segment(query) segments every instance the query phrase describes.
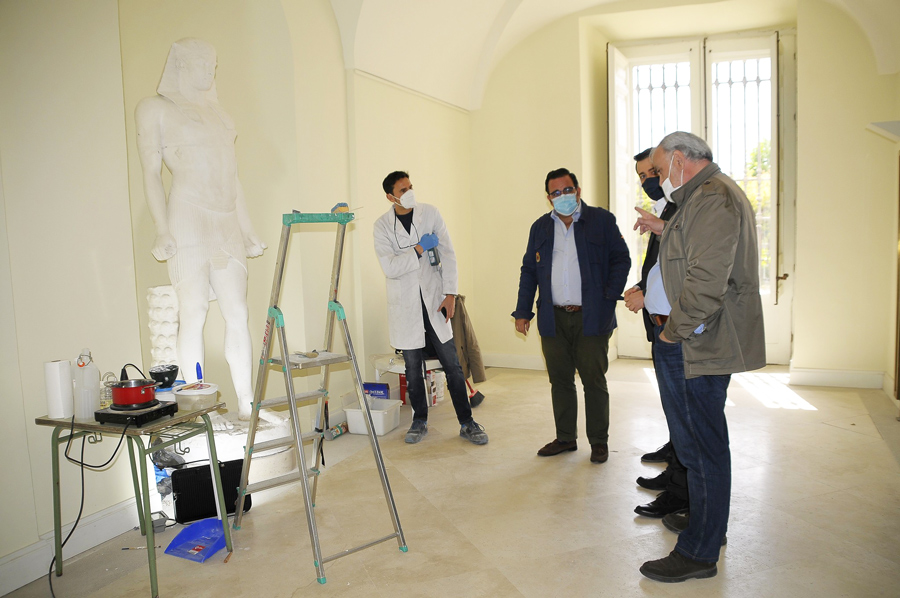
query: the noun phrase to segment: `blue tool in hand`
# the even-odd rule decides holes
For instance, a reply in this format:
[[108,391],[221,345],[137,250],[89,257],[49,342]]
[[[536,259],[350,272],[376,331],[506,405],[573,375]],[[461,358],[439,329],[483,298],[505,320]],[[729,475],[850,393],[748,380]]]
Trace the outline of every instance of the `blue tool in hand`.
[[433,233],[429,233],[421,236],[418,244],[426,251],[438,246],[439,242],[437,235]]

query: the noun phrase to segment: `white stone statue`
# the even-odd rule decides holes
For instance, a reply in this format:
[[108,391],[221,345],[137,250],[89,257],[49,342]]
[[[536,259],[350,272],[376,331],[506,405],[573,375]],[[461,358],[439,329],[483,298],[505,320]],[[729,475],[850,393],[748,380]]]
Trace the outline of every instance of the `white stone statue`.
[[[196,380],[196,363],[204,364],[203,332],[210,300],[217,300],[225,322],[225,354],[238,400],[240,420],[250,419],[252,399],[252,346],[248,323],[247,292],[247,258],[260,256],[267,246],[255,233],[247,211],[244,194],[237,175],[234,123],[218,103],[214,77],[217,63],[215,48],[199,39],[184,38],[172,44],[156,95],[139,101],[135,111],[137,142],[143,173],[144,192],[157,232],[152,254],[158,261],[166,261],[171,282],[176,291],[179,306],[178,359],[184,379],[189,382]],[[162,164],[171,172],[172,181],[167,200],[162,178]]]

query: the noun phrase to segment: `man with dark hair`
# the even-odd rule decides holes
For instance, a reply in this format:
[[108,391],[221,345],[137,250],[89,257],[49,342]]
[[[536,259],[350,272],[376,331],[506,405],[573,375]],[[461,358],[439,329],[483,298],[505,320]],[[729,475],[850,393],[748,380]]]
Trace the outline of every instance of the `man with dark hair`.
[[583,204],[576,176],[565,167],[549,172],[545,180],[545,193],[554,210],[542,216],[532,225],[521,269],[516,310],[512,314],[517,332],[526,335],[534,315],[535,292],[540,289],[537,305],[538,329],[549,376],[556,431],[555,439],[540,449],[537,455],[552,456],[577,449],[577,400],[574,372],[579,372],[584,387],[586,434],[592,448],[590,461],[603,464],[608,458],[609,397],[605,376],[608,366],[608,340],[616,326],[615,308],[624,288],[630,267],[628,248],[617,227],[614,216],[606,210]]
[[454,316],[458,281],[455,254],[447,228],[438,210],[434,206],[417,203],[408,173],[396,170],[385,177],[382,187],[392,208],[376,221],[374,229],[375,250],[386,277],[389,333],[391,346],[403,351],[409,400],[414,412],[412,424],[404,441],[411,444],[419,443],[427,432],[428,407],[425,396],[424,365],[424,349],[427,337],[434,348],[447,378],[448,387],[460,427],[459,436],[477,445],[487,444],[488,438],[483,427],[474,421],[465,382],[454,342],[450,320]]
[[690,517],[671,514],[662,519],[667,528],[680,532],[675,548],[667,557],[642,564],[640,573],[656,581],[673,582],[716,576],[721,544],[725,541],[730,508],[731,466],[727,424],[724,410],[731,374],[766,366],[763,313],[759,289],[758,252],[755,212],[742,189],[713,162],[709,146],[696,135],[678,131],[665,137],[650,157],[668,198],[680,206],[668,223],[641,209],[635,228],[661,235],[658,264],[660,275],[657,283],[650,277],[645,300],[656,321],[655,363],[657,380],[674,447],[687,470],[690,493]]
[[[645,454],[640,458],[644,462],[668,462],[666,469],[654,478],[638,477],[637,484],[650,490],[663,491],[650,503],[637,506],[634,511],[641,516],[661,518],[671,513],[682,512],[688,509],[687,472],[679,462],[670,441],[654,452]],[[657,276],[656,266],[659,247],[659,236],[651,235],[647,245],[646,255],[641,270],[642,278],[635,286],[625,291],[625,305],[632,312],[642,311],[644,323],[651,346],[651,355],[654,355],[654,323],[644,301],[648,277],[652,273]],[[669,202],[660,186],[658,174],[650,161],[651,147],[634,156],[636,170],[643,189],[649,198],[655,201],[653,209],[662,220],[668,221],[676,211],[676,204]]]

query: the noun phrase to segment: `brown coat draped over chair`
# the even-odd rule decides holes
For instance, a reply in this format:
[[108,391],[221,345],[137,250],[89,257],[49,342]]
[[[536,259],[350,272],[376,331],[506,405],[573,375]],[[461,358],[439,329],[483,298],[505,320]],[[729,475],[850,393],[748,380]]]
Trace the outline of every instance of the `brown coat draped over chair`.
[[459,360],[465,378],[472,376],[474,383],[480,383],[486,380],[485,370],[479,346],[472,324],[465,307],[465,296],[457,295],[455,312],[451,320],[452,331]]

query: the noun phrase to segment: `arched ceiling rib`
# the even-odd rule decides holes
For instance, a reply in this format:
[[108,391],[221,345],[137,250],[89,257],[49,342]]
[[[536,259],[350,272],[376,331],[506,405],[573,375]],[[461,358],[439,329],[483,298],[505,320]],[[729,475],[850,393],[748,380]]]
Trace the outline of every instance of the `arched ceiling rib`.
[[[723,0],[648,0],[644,1],[600,0],[330,0],[341,32],[346,68],[359,70],[465,109],[478,109],[485,86],[496,63],[511,49],[528,36],[550,23],[568,15],[596,9],[611,12],[671,7],[681,5],[718,2]],[[867,35],[874,52],[879,73],[900,73],[900,0],[831,0],[853,16]]]

